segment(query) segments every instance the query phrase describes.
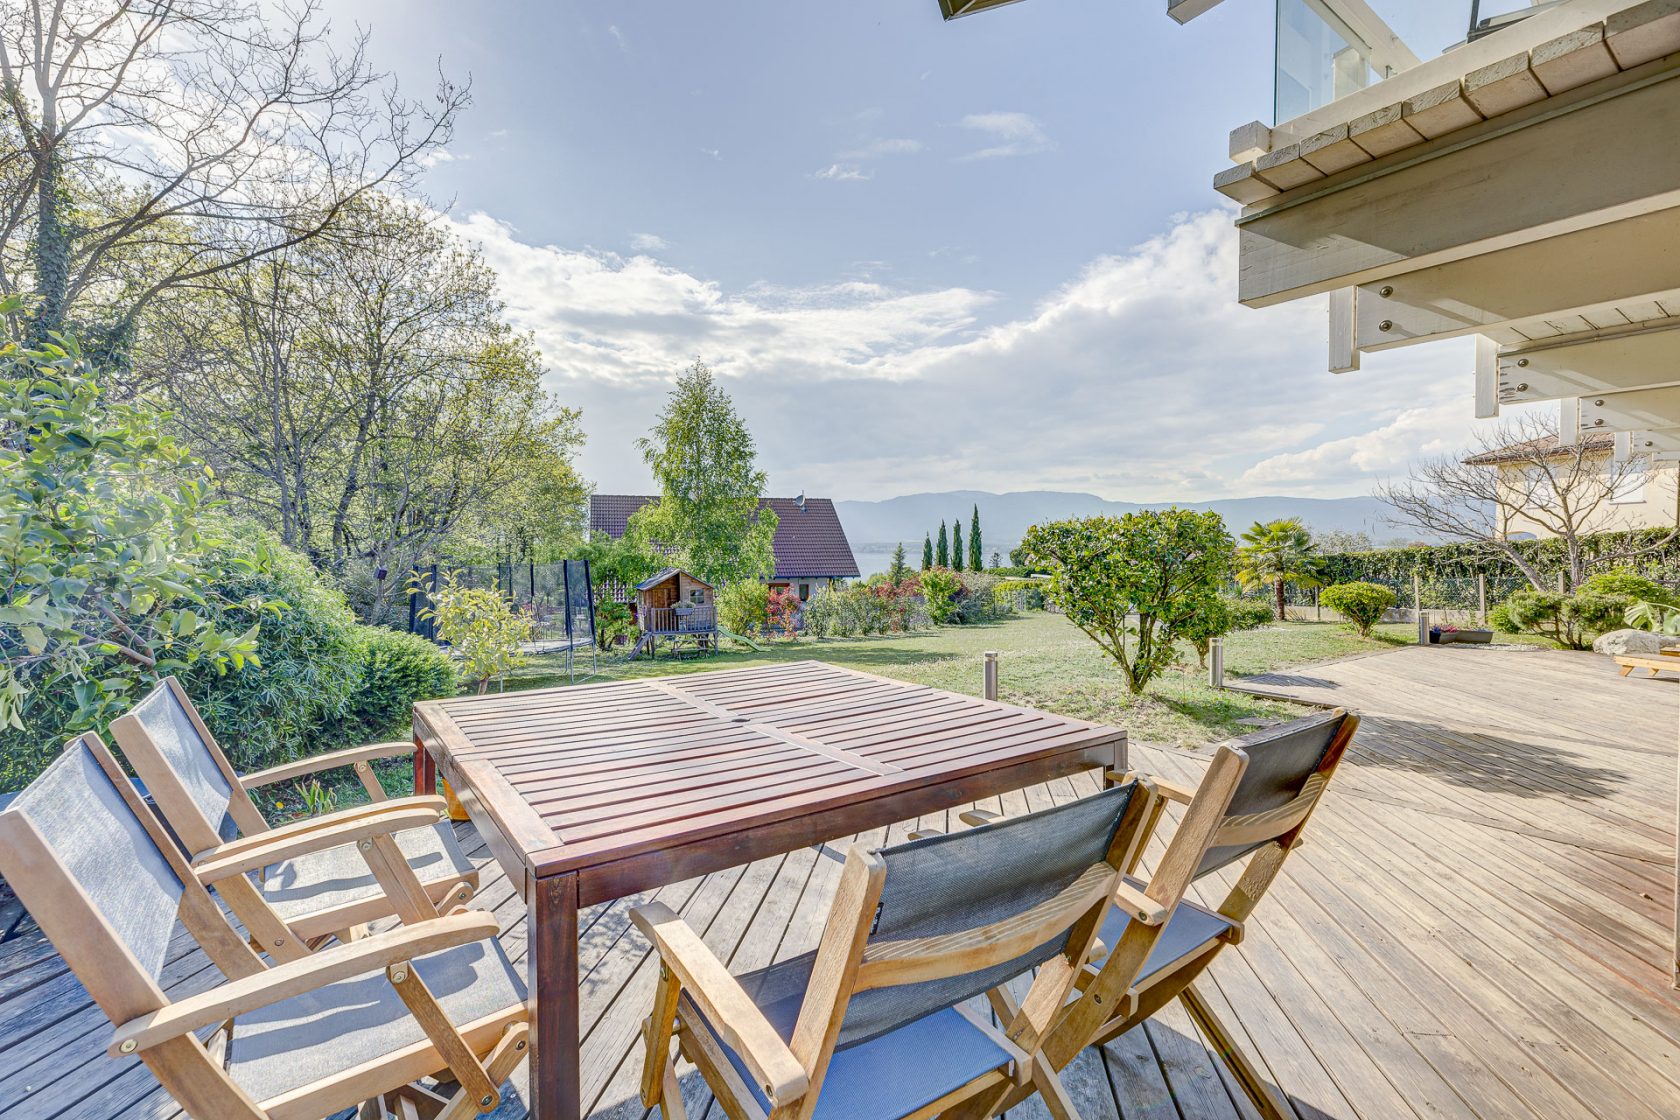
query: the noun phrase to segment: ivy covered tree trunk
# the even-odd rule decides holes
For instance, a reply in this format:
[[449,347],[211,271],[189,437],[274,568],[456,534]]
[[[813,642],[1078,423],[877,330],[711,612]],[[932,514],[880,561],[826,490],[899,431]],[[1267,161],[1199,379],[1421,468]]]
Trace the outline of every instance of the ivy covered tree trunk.
[[[62,330],[67,307],[71,246],[62,211],[63,195],[62,167],[57,149],[53,144],[39,156],[40,177],[37,187],[38,223],[33,249],[37,303],[31,318],[31,341],[37,344],[47,342],[51,334]],[[51,145],[48,132],[43,127],[40,143]]]

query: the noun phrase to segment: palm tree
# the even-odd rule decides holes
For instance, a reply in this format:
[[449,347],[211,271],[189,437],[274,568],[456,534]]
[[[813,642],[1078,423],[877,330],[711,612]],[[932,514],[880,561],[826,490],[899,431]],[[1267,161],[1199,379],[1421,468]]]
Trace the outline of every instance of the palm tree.
[[1285,620],[1285,589],[1287,584],[1308,588],[1320,586],[1319,561],[1311,534],[1297,519],[1283,519],[1264,523],[1257,522],[1241,536],[1244,543],[1237,550],[1238,569],[1237,578],[1246,590],[1252,590],[1270,586],[1274,589],[1277,620]]

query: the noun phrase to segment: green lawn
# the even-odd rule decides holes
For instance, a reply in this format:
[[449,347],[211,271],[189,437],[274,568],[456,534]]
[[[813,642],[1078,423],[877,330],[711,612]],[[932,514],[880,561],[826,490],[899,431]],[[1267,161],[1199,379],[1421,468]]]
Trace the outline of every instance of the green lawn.
[[[1192,747],[1251,730],[1236,721],[1255,716],[1295,718],[1301,708],[1211,689],[1191,650],[1184,650],[1184,664],[1156,679],[1146,694],[1135,698],[1128,693],[1117,670],[1087,637],[1060,615],[1031,611],[1013,619],[989,625],[944,627],[912,635],[771,642],[762,654],[726,642],[726,651],[710,657],[627,661],[620,655],[602,659],[604,679],[622,679],[815,659],[954,691],[978,694],[981,690],[983,652],[1000,650],[1001,694],[1008,701],[1125,727],[1136,741]],[[1227,675],[1250,674],[1389,649],[1416,639],[1411,624],[1384,625],[1368,640],[1337,623],[1294,622],[1235,634],[1226,639]],[[506,682],[509,689],[566,685],[563,657],[540,655]]]

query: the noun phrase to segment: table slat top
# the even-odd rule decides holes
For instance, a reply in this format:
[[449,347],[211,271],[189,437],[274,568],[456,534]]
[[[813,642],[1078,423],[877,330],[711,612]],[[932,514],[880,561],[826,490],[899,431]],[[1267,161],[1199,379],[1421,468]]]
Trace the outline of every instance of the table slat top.
[[1119,729],[813,662],[431,701],[416,705],[416,733],[500,820],[516,822],[504,830],[539,875],[576,869],[771,821],[1050,755],[1086,752],[1124,739]]

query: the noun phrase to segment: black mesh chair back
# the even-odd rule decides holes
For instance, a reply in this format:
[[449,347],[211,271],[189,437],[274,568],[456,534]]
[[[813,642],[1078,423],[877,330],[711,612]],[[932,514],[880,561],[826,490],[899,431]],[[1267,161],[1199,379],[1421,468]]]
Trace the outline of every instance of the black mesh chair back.
[[[1129,784],[1037,813],[955,833],[933,836],[881,850],[878,854],[886,866],[882,892],[865,949],[887,942],[944,936],[995,925],[1056,897],[1094,865],[1104,863],[1136,786]],[[853,994],[837,1041],[841,1048],[863,1042],[930,1013],[959,1004],[1037,966],[1063,950],[1069,933],[1065,928],[1013,958],[976,971]]]
[[1348,737],[1341,734],[1348,717],[1345,711],[1338,709],[1243,736],[1228,745],[1247,755],[1247,766],[1227,808],[1225,818],[1195,872],[1197,879],[1244,857],[1292,829],[1309,812],[1346,747]]
[[185,886],[144,821],[97,758],[87,738],[78,738],[4,810],[27,821],[143,972],[155,982],[161,976],[169,943],[177,928],[177,914]]

